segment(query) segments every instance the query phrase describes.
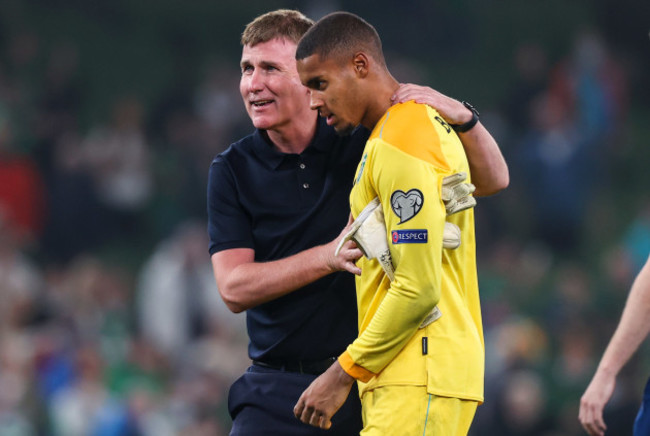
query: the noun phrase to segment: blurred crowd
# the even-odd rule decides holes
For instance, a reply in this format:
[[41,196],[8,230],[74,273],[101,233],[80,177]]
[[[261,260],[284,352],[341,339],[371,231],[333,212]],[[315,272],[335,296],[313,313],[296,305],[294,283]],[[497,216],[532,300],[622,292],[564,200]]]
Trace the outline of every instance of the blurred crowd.
[[227,387],[247,365],[245,321],[226,310],[217,291],[207,251],[205,196],[208,165],[215,153],[226,146],[238,121],[229,116],[239,103],[236,75],[224,78],[222,69],[207,68],[202,82],[181,101],[169,102],[162,97],[152,110],[135,94],[116,95],[105,118],[83,127],[85,95],[79,51],[74,41],[47,42],[35,31],[25,30],[3,35],[0,68],[0,340],[0,435],[227,435],[229,421],[226,406]]
[[[88,121],[83,115],[89,99],[81,68],[84,59],[75,40],[47,41],[32,28],[0,33],[0,436],[76,435],[223,435],[228,433],[227,394],[230,383],[248,366],[244,314],[232,315],[219,299],[207,250],[205,199],[207,170],[213,156],[250,129],[238,92],[237,65],[206,64],[198,81],[147,100],[133,92],[114,95],[103,118]],[[471,435],[582,435],[577,419],[578,402],[617,323],[630,284],[650,251],[650,193],[645,185],[620,179],[638,167],[629,122],[632,70],[616,56],[599,32],[579,32],[560,58],[552,58],[542,44],[521,43],[512,54],[511,84],[502,100],[480,110],[484,121],[500,143],[511,170],[511,187],[497,196],[479,200],[476,213],[487,364],[485,404],[479,408]],[[628,434],[650,369],[648,349],[643,348],[623,372],[605,419],[612,434]]]

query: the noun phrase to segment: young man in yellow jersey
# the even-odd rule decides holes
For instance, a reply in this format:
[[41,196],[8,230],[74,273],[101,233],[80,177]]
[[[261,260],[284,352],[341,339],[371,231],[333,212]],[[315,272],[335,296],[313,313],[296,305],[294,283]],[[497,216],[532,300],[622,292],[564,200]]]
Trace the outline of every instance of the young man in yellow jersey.
[[[479,134],[484,127],[478,122],[478,113],[468,104],[457,124],[446,121],[431,107],[413,102],[392,105],[391,98],[399,86],[386,67],[379,37],[372,26],[356,15],[338,12],[322,18],[303,36],[295,53],[301,82],[311,90],[311,104],[339,134],[348,134],[360,125],[372,130],[358,167],[350,197],[351,212],[355,218],[376,196],[381,202],[394,269],[394,280],[390,280],[376,259],[361,258],[358,263],[362,271],[356,282],[360,334],[323,375],[319,376],[301,396],[293,412],[304,422],[323,428],[329,428],[332,416],[345,399],[353,383],[358,380],[362,403],[364,426],[361,435],[467,435],[477,407],[483,400],[484,348],[476,268],[474,218],[472,208],[447,217],[442,195],[443,178],[456,173],[471,173],[459,135]],[[462,244],[456,250],[443,250],[443,233],[446,219],[460,228]],[[422,322],[437,305],[443,316],[422,328]]]

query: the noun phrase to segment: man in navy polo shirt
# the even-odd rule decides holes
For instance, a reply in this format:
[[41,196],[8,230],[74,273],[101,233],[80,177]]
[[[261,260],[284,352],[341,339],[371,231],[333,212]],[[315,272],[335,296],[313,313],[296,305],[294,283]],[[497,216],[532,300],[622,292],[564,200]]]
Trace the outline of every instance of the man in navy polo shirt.
[[[357,335],[356,295],[353,275],[361,272],[355,264],[362,252],[350,241],[336,257],[334,251],[349,216],[348,198],[356,168],[369,132],[359,127],[351,136],[341,137],[310,107],[309,91],[301,84],[296,70],[295,53],[297,42],[314,22],[296,11],[278,10],[260,16],[247,26],[242,36],[240,93],[256,131],[232,145],[212,162],[208,180],[209,247],[218,288],[223,299],[232,312],[246,311],[249,337],[249,355],[254,364],[230,388],[229,408],[233,423],[231,435],[315,435],[327,432],[302,423],[293,416],[293,407],[301,394],[317,376],[324,371]],[[503,189],[508,183],[507,166],[493,138],[482,126],[462,139],[470,160],[477,195],[487,195]],[[448,123],[461,124],[473,115],[461,103],[427,88],[407,85],[396,94],[396,101],[417,99],[436,107]],[[359,394],[354,390],[334,418],[328,435],[357,435],[362,427]]]

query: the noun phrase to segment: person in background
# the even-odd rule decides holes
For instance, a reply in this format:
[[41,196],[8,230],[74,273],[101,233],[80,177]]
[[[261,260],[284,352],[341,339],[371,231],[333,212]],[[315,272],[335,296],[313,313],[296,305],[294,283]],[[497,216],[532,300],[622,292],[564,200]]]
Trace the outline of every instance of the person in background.
[[[594,376],[580,400],[579,421],[590,436],[604,436],[607,427],[603,419],[603,410],[613,393],[616,383],[616,378],[620,371],[639,347],[650,331],[650,256],[637,276],[632,286],[618,326],[604,353]],[[634,436],[642,436],[650,434],[650,379],[645,388],[641,406],[634,424]]]

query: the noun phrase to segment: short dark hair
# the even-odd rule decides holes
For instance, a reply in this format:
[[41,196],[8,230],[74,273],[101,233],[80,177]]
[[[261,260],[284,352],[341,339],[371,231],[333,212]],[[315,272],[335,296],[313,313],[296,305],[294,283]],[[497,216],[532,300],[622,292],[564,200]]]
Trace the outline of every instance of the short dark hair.
[[295,59],[300,60],[315,54],[324,59],[334,56],[339,57],[353,54],[358,51],[364,51],[380,64],[385,65],[384,57],[380,37],[373,26],[357,15],[346,12],[335,12],[325,16],[309,29],[301,39],[298,45]]
[[247,25],[241,37],[241,44],[253,46],[259,43],[266,42],[276,38],[283,38],[297,44],[300,39],[315,22],[297,10],[279,9],[259,16]]

